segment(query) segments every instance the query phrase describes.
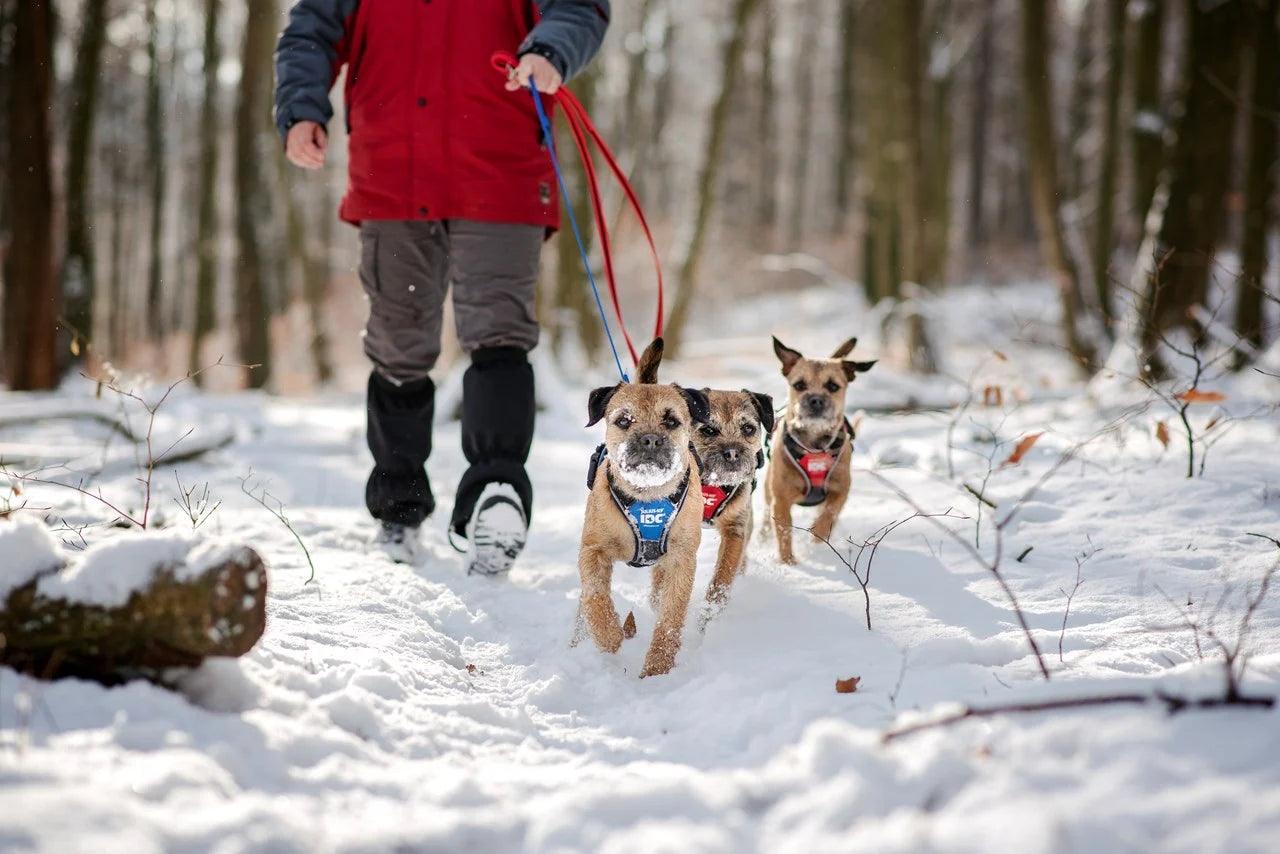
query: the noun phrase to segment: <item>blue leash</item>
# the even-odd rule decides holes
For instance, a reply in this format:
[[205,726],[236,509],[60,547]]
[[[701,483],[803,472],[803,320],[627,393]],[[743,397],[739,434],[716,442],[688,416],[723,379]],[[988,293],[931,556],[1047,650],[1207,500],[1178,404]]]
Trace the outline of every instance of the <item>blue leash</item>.
[[531,80],[530,88],[538,117],[557,179],[561,195],[561,201],[568,213],[571,225],[594,297],[595,301],[618,371],[623,382],[629,382],[629,378],[622,366],[591,267],[583,239],[576,218],[555,149],[554,140],[549,120],[543,106],[540,94]]

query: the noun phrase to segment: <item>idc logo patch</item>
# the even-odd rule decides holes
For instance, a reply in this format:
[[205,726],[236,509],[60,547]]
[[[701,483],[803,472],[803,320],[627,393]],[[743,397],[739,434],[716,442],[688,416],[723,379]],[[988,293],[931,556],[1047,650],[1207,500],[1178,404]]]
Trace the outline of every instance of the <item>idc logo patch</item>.
[[638,527],[641,538],[648,540],[656,540],[662,537],[675,510],[673,503],[668,500],[663,499],[649,502],[638,502],[629,507],[628,511]]

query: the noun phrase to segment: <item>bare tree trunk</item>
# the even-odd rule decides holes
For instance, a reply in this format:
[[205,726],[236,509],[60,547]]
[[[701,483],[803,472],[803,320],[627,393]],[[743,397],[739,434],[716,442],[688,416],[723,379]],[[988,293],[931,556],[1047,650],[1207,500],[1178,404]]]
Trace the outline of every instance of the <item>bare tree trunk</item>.
[[145,14],[148,37],[147,45],[148,67],[146,109],[147,162],[149,166],[150,204],[149,254],[147,300],[148,331],[159,340],[164,338],[166,319],[161,309],[163,296],[162,288],[164,272],[162,239],[163,235],[164,201],[167,175],[161,109],[160,63],[158,53],[159,28],[156,13],[156,0],[147,0]]
[[986,244],[985,216],[986,198],[985,192],[988,137],[988,126],[991,121],[993,46],[995,23],[995,0],[984,0],[982,8],[982,21],[972,99],[974,106],[970,139],[969,183],[970,193],[968,232],[968,245],[972,250]]
[[898,39],[885,37],[894,24],[894,8],[886,4],[872,4],[865,7],[858,39],[859,45],[855,66],[859,90],[857,97],[864,110],[866,133],[862,173],[861,203],[863,208],[863,285],[868,301],[873,303],[900,296],[902,276],[900,243],[899,182],[901,144],[900,139],[901,111],[898,105],[897,70],[900,63]]
[[60,309],[53,260],[53,198],[50,152],[52,145],[50,122],[53,75],[52,36],[53,10],[46,0],[16,0],[11,59],[12,78],[20,84],[11,87],[7,128],[9,133],[8,156],[7,207],[13,212],[9,246],[5,256],[5,295],[4,318],[5,359],[9,388],[16,390],[53,389],[57,383],[57,319]]
[[770,245],[777,216],[777,177],[778,163],[777,140],[777,125],[775,108],[774,57],[773,39],[775,30],[770,19],[772,0],[761,0],[762,13],[759,17],[761,64],[759,110],[756,123],[759,146],[759,174],[756,222],[757,244],[767,249]]
[[1142,362],[1154,377],[1163,377],[1164,367],[1157,351],[1160,338],[1169,330],[1185,326],[1198,334],[1200,330],[1187,313],[1192,307],[1206,302],[1210,270],[1224,221],[1224,201],[1230,178],[1240,66],[1239,54],[1245,18],[1243,2],[1222,3],[1208,6],[1195,0],[1187,0],[1188,37],[1184,104],[1170,161],[1169,198],[1155,244],[1161,262],[1146,291],[1143,302],[1141,343]]
[[[222,0],[205,0],[205,21],[203,51],[203,93],[200,121],[200,171],[198,193],[197,234],[197,269],[195,293],[195,307],[190,352],[188,362],[190,371],[195,372],[202,366],[201,348],[206,338],[213,330],[215,323],[218,245],[219,233],[217,211],[219,113],[217,72],[221,59],[218,31]],[[202,383],[204,374],[196,374],[196,383]]]
[[[1275,194],[1280,155],[1277,137],[1277,122],[1280,118],[1280,22],[1276,19],[1280,8],[1280,0],[1251,0],[1253,55],[1252,107],[1249,117],[1249,145],[1245,176],[1243,233],[1241,245],[1241,274],[1237,289],[1235,328],[1240,336],[1260,349],[1268,343],[1264,318],[1264,278],[1267,266],[1267,239],[1272,221],[1272,204]],[[1237,368],[1248,361],[1238,357]]]
[[[594,299],[589,293],[589,285],[577,241],[572,232],[570,218],[571,209],[582,234],[583,245],[590,249],[594,231],[590,195],[584,166],[578,157],[563,157],[561,161],[569,197],[561,199],[561,223],[556,245],[557,271],[554,305],[558,312],[567,311],[573,315],[579,345],[587,355],[597,353],[604,339]],[[599,65],[593,65],[573,82],[573,90],[588,111],[593,110]],[[562,350],[564,329],[558,317],[552,327],[552,346],[558,354]],[[570,141],[556,147],[559,152],[573,151],[570,135],[561,132],[566,126],[563,121],[557,121],[557,140]]]
[[1104,93],[1102,135],[1095,215],[1095,233],[1092,262],[1098,299],[1108,336],[1112,334],[1114,322],[1114,309],[1111,285],[1111,259],[1114,246],[1115,218],[1114,214],[1120,139],[1119,112],[1124,60],[1124,33],[1126,0],[1106,0],[1105,36],[1108,40],[1106,48],[1106,75]]
[[924,62],[922,46],[923,0],[899,0],[894,5],[894,32],[886,37],[896,40],[899,54],[898,104],[902,146],[906,159],[899,175],[900,200],[898,205],[901,242],[902,273],[908,307],[906,317],[907,345],[912,371],[930,374],[937,372],[937,362],[923,316],[918,310],[911,285],[922,290],[927,286],[928,267],[930,198],[929,172],[925,154],[924,125]]
[[735,0],[732,17],[733,26],[724,50],[719,91],[711,115],[697,183],[697,206],[690,236],[684,251],[677,280],[678,289],[666,328],[669,354],[678,348],[696,290],[698,268],[714,202],[730,104],[742,63],[748,27],[760,0]]
[[1094,38],[1093,15],[1097,0],[1082,0],[1079,11],[1080,19],[1075,32],[1072,62],[1074,72],[1070,84],[1071,94],[1067,117],[1065,163],[1065,179],[1062,183],[1067,199],[1078,200],[1084,195],[1087,182],[1086,165],[1088,154],[1084,147],[1088,141],[1090,106],[1094,99]]
[[240,356],[246,364],[256,366],[249,372],[248,383],[251,388],[265,388],[270,379],[271,360],[269,335],[271,276],[271,265],[260,242],[260,234],[270,219],[271,204],[261,167],[266,127],[269,116],[268,89],[272,79],[271,62],[277,15],[276,0],[252,0],[247,6],[247,21],[243,39],[241,59],[242,76],[236,114],[235,158],[237,262],[236,287],[236,311]]
[[[839,233],[845,230],[850,211],[853,188],[853,173],[856,154],[854,57],[856,52],[857,0],[840,0],[839,17],[840,36],[839,77],[837,84],[838,102],[837,131],[838,135],[835,185],[835,231]],[[765,31],[767,39],[772,29],[766,21]]]
[[[793,71],[795,82],[795,98],[798,108],[794,156],[792,165],[790,213],[787,232],[787,249],[793,251],[800,249],[804,240],[805,215],[809,206],[807,189],[810,141],[812,137],[813,89],[813,72],[812,51],[807,49],[796,50]],[[812,11],[803,13],[799,45],[812,45],[816,37],[817,23],[817,13]]]
[[85,0],[82,10],[81,29],[76,51],[76,60],[72,83],[67,152],[65,225],[66,231],[66,248],[61,277],[61,285],[65,316],[73,336],[94,337],[93,303],[96,290],[96,271],[90,216],[91,175],[94,125],[96,121],[101,63],[105,34],[107,0]]
[[1047,60],[1050,51],[1045,0],[1023,0],[1022,5],[1022,72],[1027,129],[1030,186],[1034,215],[1044,258],[1058,280],[1063,330],[1067,349],[1074,360],[1088,372],[1094,368],[1095,354],[1079,329],[1082,304],[1078,270],[1066,247],[1058,200],[1060,196],[1056,165],[1056,142],[1054,133],[1051,94],[1052,90]]
[[1161,68],[1165,1],[1134,3],[1132,7],[1141,14],[1133,24],[1133,63],[1131,72],[1132,82],[1133,114],[1131,120],[1132,200],[1134,222],[1138,236],[1144,233],[1146,216],[1156,189],[1164,162],[1166,120],[1162,101]]

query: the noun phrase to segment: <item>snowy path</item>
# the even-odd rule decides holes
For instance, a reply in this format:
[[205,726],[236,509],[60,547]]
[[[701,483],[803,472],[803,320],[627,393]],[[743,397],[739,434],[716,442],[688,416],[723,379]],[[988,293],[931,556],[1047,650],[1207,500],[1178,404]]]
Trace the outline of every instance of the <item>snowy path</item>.
[[[596,433],[578,428],[578,392],[543,414],[531,468],[539,499],[529,549],[509,580],[469,579],[443,537],[445,505],[426,535],[432,557],[417,569],[393,565],[366,546],[370,527],[359,504],[366,467],[360,401],[179,396],[169,426],[238,424],[236,445],[180,470],[184,484],[208,482],[223,505],[204,530],[259,547],[271,568],[270,626],[258,648],[242,661],[211,664],[186,679],[182,695],[139,683],[113,689],[69,681],[46,685],[0,671],[0,851],[972,851],[1273,851],[1280,831],[1280,712],[1225,711],[1167,716],[1155,709],[1120,708],[988,719],[880,745],[880,732],[916,709],[932,714],[945,702],[1001,702],[1160,687],[1200,695],[1220,690],[1220,664],[1197,660],[1194,640],[1159,591],[1178,601],[1214,601],[1227,584],[1237,595],[1270,564],[1269,547],[1245,532],[1277,533],[1280,462],[1256,449],[1276,447],[1276,416],[1243,423],[1213,451],[1206,479],[1183,480],[1176,457],[1152,439],[1153,414],[1090,446],[1029,502],[1010,531],[1007,570],[1055,677],[1045,686],[1009,609],[990,578],[920,519],[894,533],[877,555],[871,586],[874,632],[865,629],[863,594],[846,569],[820,545],[805,548],[800,565],[785,569],[758,540],[727,608],[700,634],[692,611],[676,670],[666,678],[636,679],[652,622],[645,573],[618,568],[614,596],[622,613],[634,608],[641,632],[614,658],[569,642],[578,588],[575,561],[585,487],[581,480]],[[854,465],[912,462],[881,470],[930,509],[973,513],[973,503],[941,478],[947,414],[868,418]],[[1023,463],[995,473],[986,493],[1003,505],[1029,487],[1064,451],[1110,416],[1078,397],[987,415],[1005,439],[1049,428]],[[1273,597],[1258,612],[1248,686],[1260,692],[1280,690],[1280,598]],[[910,511],[864,475],[837,532],[858,541]],[[281,498],[316,561],[316,583],[290,534],[238,491],[251,468]],[[442,499],[458,473],[456,424],[442,424],[431,469]],[[722,366],[723,383],[777,385],[767,361]],[[92,516],[93,508],[63,493],[31,490],[67,517]],[[1073,602],[1059,662],[1058,641],[1077,556],[1088,554]],[[709,533],[700,560],[697,595],[706,590],[717,540]],[[976,483],[987,467],[969,452],[958,457],[961,476]],[[858,694],[836,694],[835,678],[862,676]],[[49,445],[51,434],[26,431],[0,438]],[[131,474],[121,470],[103,488],[129,491]],[[88,446],[101,438],[97,426],[73,431]],[[961,429],[960,446],[982,451],[982,443]],[[160,500],[172,517],[172,484]]]

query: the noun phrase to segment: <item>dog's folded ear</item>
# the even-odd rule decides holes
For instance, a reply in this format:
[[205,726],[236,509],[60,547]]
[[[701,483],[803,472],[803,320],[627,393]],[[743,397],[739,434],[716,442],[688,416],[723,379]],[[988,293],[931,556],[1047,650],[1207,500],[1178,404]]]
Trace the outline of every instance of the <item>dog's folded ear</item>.
[[586,426],[593,426],[603,418],[609,402],[622,384],[620,383],[616,385],[597,388],[590,393],[588,405],[589,420]]
[[862,362],[848,361],[842,361],[842,368],[848,381],[853,381],[857,374],[868,372],[879,360],[874,360]]
[[664,338],[658,337],[652,341],[642,354],[638,363],[636,382],[642,384],[656,384],[658,380],[658,368],[662,360],[664,349]]
[[710,412],[709,400],[707,394],[701,390],[682,387],[677,384],[672,385],[680,391],[686,402],[692,419],[695,423],[708,423]]
[[830,358],[834,359],[842,359],[854,350],[857,344],[858,339],[854,337],[849,339],[836,349]]
[[760,420],[763,430],[767,433],[771,433],[775,424],[773,400],[769,394],[753,392],[743,388],[744,393],[750,395]]
[[773,337],[773,346],[775,353],[782,364],[782,372],[784,376],[788,375],[797,362],[803,358],[802,354],[797,351],[787,347],[780,342],[776,337]]

